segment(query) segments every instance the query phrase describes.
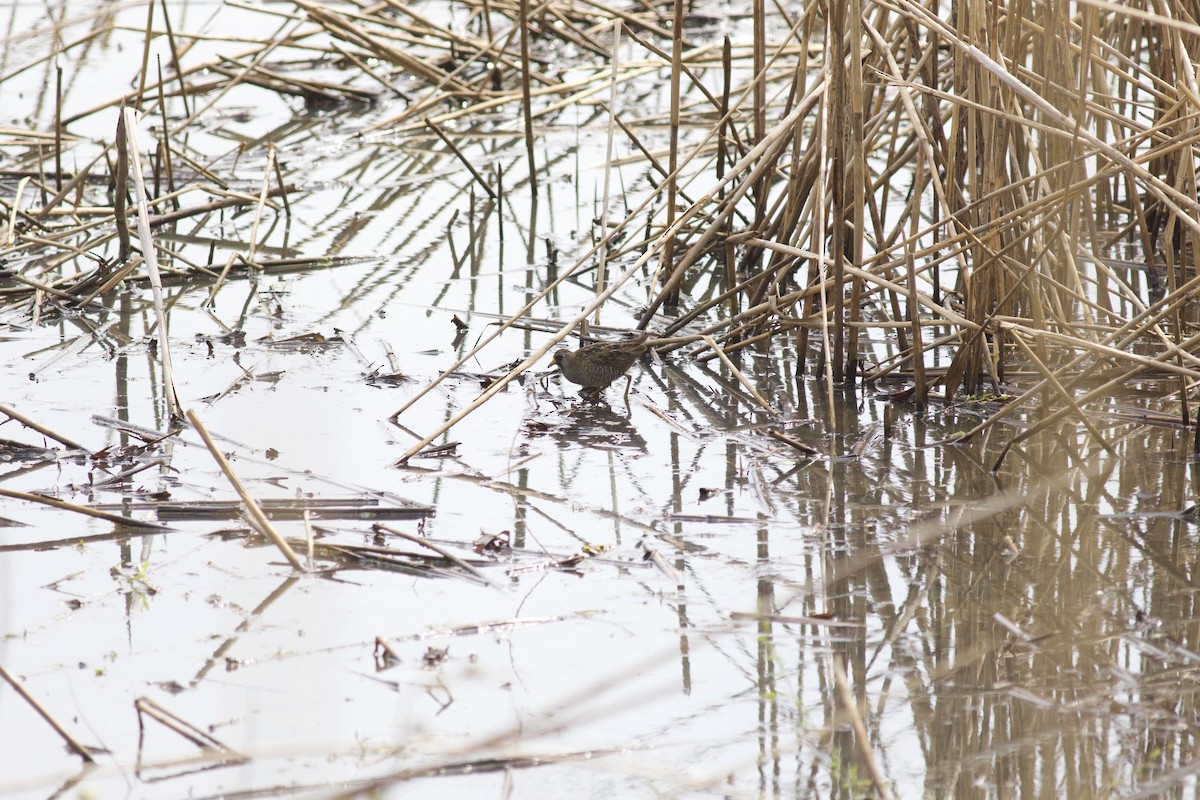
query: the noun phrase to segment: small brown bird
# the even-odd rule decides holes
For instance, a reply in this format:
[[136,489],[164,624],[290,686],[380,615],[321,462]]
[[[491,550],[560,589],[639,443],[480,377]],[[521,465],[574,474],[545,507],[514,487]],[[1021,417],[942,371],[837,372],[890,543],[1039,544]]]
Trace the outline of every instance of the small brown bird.
[[650,333],[644,330],[638,337],[617,342],[602,342],[584,346],[572,352],[564,349],[554,352],[553,359],[568,380],[583,387],[583,393],[597,395],[625,373],[649,348]]

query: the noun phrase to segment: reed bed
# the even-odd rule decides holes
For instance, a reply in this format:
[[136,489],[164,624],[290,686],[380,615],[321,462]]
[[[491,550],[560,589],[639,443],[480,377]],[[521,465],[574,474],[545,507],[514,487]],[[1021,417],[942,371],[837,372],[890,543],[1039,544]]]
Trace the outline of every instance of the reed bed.
[[[256,245],[263,215],[286,215],[293,186],[272,155],[261,175],[248,177],[235,158],[209,163],[187,148],[187,132],[244,83],[348,116],[359,105],[387,98],[394,110],[358,132],[365,142],[423,140],[497,204],[516,187],[535,195],[554,163],[549,137],[580,119],[609,130],[607,173],[640,170],[647,180],[618,198],[606,178],[594,235],[556,280],[592,281],[597,299],[574,319],[559,322],[548,345],[492,385],[478,401],[406,453],[413,455],[560,342],[636,274],[655,274],[638,322],[667,341],[658,350],[732,365],[740,350],[794,345],[797,371],[840,382],[890,383],[893,397],[914,402],[988,396],[1007,401],[966,434],[967,439],[1022,411],[1045,412],[1032,429],[1072,417],[1107,448],[1094,417],[1114,394],[1150,378],[1170,378],[1157,399],[1179,424],[1189,427],[1200,365],[1195,297],[1200,280],[1193,258],[1200,229],[1196,176],[1197,24],[1178,7],[1091,3],[1033,6],[962,2],[949,9],[910,0],[782,7],[752,2],[746,17],[713,18],[681,5],[471,0],[443,9],[296,0],[292,7],[255,8],[278,26],[268,39],[219,39],[224,55],[193,59],[206,37],[172,29],[169,7],[145,20],[146,51],[135,87],[66,117],[56,112],[54,130],[3,130],[3,308],[32,318],[95,306],[126,281],[150,281],[157,260],[163,281],[200,280],[218,285],[231,275],[328,266],[321,257],[266,259]],[[63,156],[83,141],[71,128],[127,104],[157,124],[139,213],[120,132],[75,172],[64,172]],[[255,222],[236,257],[206,263],[149,236],[169,225],[201,230],[235,207],[255,209]],[[481,136],[524,153],[506,167],[473,165],[459,146]],[[532,312],[536,300],[509,318],[446,375]],[[315,64],[337,69],[340,81],[300,76]],[[168,63],[150,63],[150,42],[168,41]],[[52,56],[66,57],[97,34],[68,39]],[[0,74],[0,83],[47,61],[41,57]],[[141,219],[141,248],[130,243],[129,218]],[[276,143],[266,138],[244,146],[266,152]]]
[[[197,681],[303,572],[314,596],[338,570],[388,570],[499,593],[518,577],[596,568],[658,570],[673,588],[693,580],[651,546],[691,524],[736,525],[757,535],[758,565],[731,559],[731,572],[757,580],[754,614],[710,604],[725,636],[728,622],[803,625],[816,643],[821,625],[861,626],[855,604],[901,575],[911,596],[880,604],[911,619],[928,603],[931,636],[956,643],[999,625],[1045,664],[1098,664],[1092,683],[1029,671],[1028,684],[1050,697],[1085,694],[1111,713],[1136,674],[1128,657],[1114,682],[1113,642],[1162,658],[1171,690],[1196,649],[1162,650],[1163,637],[1144,628],[1140,593],[1179,601],[1168,620],[1195,619],[1178,550],[1153,550],[1166,521],[1101,515],[1100,521],[1162,563],[1092,549],[1093,479],[1143,486],[1184,523],[1197,515],[1174,463],[1122,467],[1130,425],[1197,426],[1197,267],[1195,21],[1171,5],[1006,5],[965,0],[951,8],[902,0],[784,6],[753,0],[742,15],[644,2],[470,0],[450,5],[313,1],[258,7],[231,0],[223,6],[270,20],[264,36],[211,36],[179,24],[174,6],[148,4],[143,25],[101,14],[80,30],[62,23],[50,52],[0,62],[0,87],[41,69],[52,122],[0,130],[0,321],[19,329],[69,321],[83,331],[71,348],[148,349],[162,379],[149,381],[161,414],[152,426],[93,418],[131,443],[92,453],[52,415],[0,405],[0,414],[62,445],[23,456],[40,467],[85,460],[95,476],[55,479],[54,493],[0,491],[7,498],[111,522],[116,532],[5,545],[11,551],[77,546],[249,513],[292,573],[205,662]],[[433,540],[382,523],[426,518],[435,509],[336,480],[312,479],[339,496],[254,497],[271,456],[225,458],[233,443],[182,406],[172,383],[170,311],[191,298],[209,307],[228,281],[358,264],[365,255],[341,249],[361,231],[348,221],[321,251],[281,234],[306,186],[305,164],[288,156],[328,118],[342,122],[338,145],[362,151],[345,181],[393,178],[364,206],[407,217],[389,262],[337,300],[343,308],[396,297],[438,244],[450,252],[447,283],[487,258],[488,245],[516,231],[529,261],[520,310],[472,307],[452,347],[461,356],[392,415],[412,443],[400,459],[408,480],[519,500],[510,531]],[[457,444],[441,437],[573,335],[616,337],[616,318],[651,332],[658,353],[692,368],[659,386],[679,407],[633,400],[680,440],[702,443],[714,427],[728,433],[727,491],[752,494],[762,513],[682,505],[680,481],[671,507],[639,485],[637,506],[579,499],[529,482],[519,468],[542,453],[512,450],[506,469],[444,469]],[[837,385],[874,385],[898,403],[974,403],[980,419],[953,444],[996,430],[1012,446],[1062,422],[1086,432],[1093,445],[1039,439],[1005,491],[979,503],[971,450],[947,448],[928,464],[924,437],[899,453],[886,430],[898,416],[889,406],[879,426],[829,424],[834,437],[808,436],[750,354],[792,360],[784,374],[819,378],[830,405],[844,402]],[[861,647],[813,684],[835,687],[825,718],[848,717],[873,791],[888,792],[860,710],[867,672],[920,666],[933,685],[966,664],[1003,665],[952,730],[920,708],[914,718],[939,745],[929,761],[960,775],[964,752],[1038,741],[1083,705],[1034,705],[1042,716],[1009,713],[1014,659],[1008,638],[988,634],[975,649],[872,666]],[[523,211],[554,199],[577,128],[605,142],[587,167],[604,172],[591,220],[567,251],[546,253]],[[236,494],[210,501],[135,493],[129,478],[171,464],[163,449],[188,419]],[[111,33],[141,36],[136,75],[110,94],[63,106],[71,59]],[[294,119],[214,153],[197,140],[248,91],[294,110]],[[545,451],[587,452],[599,412],[513,423],[514,441],[547,437]],[[404,414],[449,376],[481,380],[479,396],[460,409],[439,409],[437,429],[412,431]],[[790,568],[810,551],[778,549],[784,483],[801,529],[828,564],[823,598]],[[607,553],[557,519],[575,512],[649,537],[638,562]],[[478,356],[508,330],[535,331],[517,364],[466,376]],[[142,341],[110,322],[131,284],[146,295]],[[354,349],[352,336],[270,338],[263,350]],[[396,185],[449,175],[459,191],[438,207]],[[440,761],[439,774],[546,764],[547,758]],[[579,547],[524,540],[526,514],[540,515]],[[345,795],[365,795],[433,771],[407,765]],[[796,604],[766,597],[769,545]],[[907,555],[951,530],[972,533],[932,559]],[[765,626],[757,628],[759,676],[782,663]],[[199,729],[140,699],[137,711],[190,737]],[[785,717],[803,704],[763,682],[758,697]],[[453,629],[453,637],[556,620],[517,618]],[[1045,635],[1079,618],[1103,619],[1099,636]],[[556,292],[567,283],[591,295],[568,319]],[[628,418],[600,432],[646,450]],[[672,446],[670,475],[702,474],[696,463]],[[1002,614],[978,599],[981,586],[1012,594]],[[211,315],[220,336],[241,350],[247,335]],[[409,380],[390,351],[391,371],[368,379],[393,386]],[[244,757],[213,738],[192,740],[230,762]],[[1137,721],[1138,751],[1169,752]],[[208,401],[219,401],[255,377],[253,364]],[[1150,451],[1172,448],[1176,431],[1149,432]],[[1029,554],[1001,579],[978,556],[1005,562]],[[1140,699],[1127,704],[1137,720],[1162,718]],[[821,743],[814,765],[847,760]],[[582,457],[562,481],[587,485]],[[584,718],[548,714],[547,731]],[[421,668],[433,668],[446,651],[431,647]],[[886,618],[887,646],[906,629]],[[1017,530],[1058,531],[1056,544]],[[381,635],[377,659],[399,658]],[[474,753],[515,737],[503,730]],[[828,461],[830,482],[807,466]],[[82,760],[92,752],[61,734]],[[1118,398],[1135,388],[1140,408]],[[466,348],[468,328],[487,331]],[[6,39],[15,55],[25,33]],[[121,503],[93,502],[115,490]],[[50,370],[58,353],[29,371]]]

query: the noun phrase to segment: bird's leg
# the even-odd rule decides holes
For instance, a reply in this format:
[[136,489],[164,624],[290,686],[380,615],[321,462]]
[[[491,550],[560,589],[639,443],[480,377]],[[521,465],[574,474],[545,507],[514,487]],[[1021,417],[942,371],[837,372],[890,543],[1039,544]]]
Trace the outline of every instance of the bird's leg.
[[624,400],[628,411],[629,405],[629,396],[632,383],[632,375],[627,375],[627,384],[624,393]]

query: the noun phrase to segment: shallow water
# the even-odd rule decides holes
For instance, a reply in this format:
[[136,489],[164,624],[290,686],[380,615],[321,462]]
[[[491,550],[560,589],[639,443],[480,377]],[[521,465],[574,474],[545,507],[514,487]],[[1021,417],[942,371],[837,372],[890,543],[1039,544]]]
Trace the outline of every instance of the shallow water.
[[[583,402],[543,364],[449,431],[453,455],[392,463],[480,393],[479,373],[494,374],[543,345],[550,333],[513,328],[391,424],[393,413],[588,248],[601,183],[605,125],[567,111],[542,131],[547,167],[536,202],[522,180],[523,148],[501,137],[459,137],[473,159],[515,177],[499,210],[473,192],[470,175],[428,135],[385,133],[364,142],[351,133],[398,111],[399,101],[317,115],[254,87],[240,87],[206,118],[187,146],[238,164],[239,190],[257,192],[265,160],[260,150],[237,157],[237,142],[274,131],[290,180],[302,181],[289,217],[271,213],[258,234],[263,257],[336,256],[348,262],[221,284],[211,313],[203,309],[213,282],[169,284],[170,332],[181,403],[201,417],[254,497],[296,501],[374,499],[383,507],[429,506],[431,515],[378,520],[472,559],[487,583],[450,564],[389,569],[319,549],[302,575],[242,519],[155,514],[152,502],[235,501],[234,492],[193,430],[105,463],[79,457],[10,421],[3,435],[57,452],[5,463],[1,485],[169,524],[151,532],[5,498],[0,515],[0,662],[99,758],[89,769],[7,684],[0,683],[0,795],[19,797],[331,796],[376,782],[382,796],[626,797],[865,796],[872,779],[834,687],[843,664],[883,778],[897,797],[1194,796],[1194,671],[1200,657],[1194,602],[1196,472],[1185,430],[1120,415],[1145,403],[1122,397],[1099,422],[1115,449],[1111,455],[1069,423],[1019,444],[992,473],[999,451],[1020,429],[1003,425],[967,445],[935,444],[973,426],[993,405],[919,411],[796,373],[791,339],[743,356],[738,366],[781,416],[765,414],[718,362],[696,363],[681,350],[634,367],[628,404],[615,385],[600,406]],[[137,445],[112,419],[166,433],[160,366],[150,354],[151,295],[141,286],[113,296],[104,311],[32,322],[25,308],[9,308],[0,354],[2,402],[94,451]],[[72,115],[95,103],[100,80],[135,75],[141,35],[119,31],[74,60],[63,107]],[[218,266],[250,238],[253,212],[195,230],[186,222],[159,233],[193,259]],[[317,544],[431,554],[347,511],[312,523]],[[44,67],[0,83],[6,125],[47,113],[25,104],[51,80]],[[655,282],[645,269],[605,307],[602,324],[627,329]],[[530,315],[567,320],[593,296],[590,274],[564,284]],[[204,750],[137,711],[138,698],[149,698],[230,750]],[[232,31],[248,11],[183,5],[174,21],[182,31],[213,14]],[[71,132],[110,137],[115,110],[80,119]],[[774,426],[823,454],[811,459],[763,434]],[[506,531],[512,548],[478,556],[470,544]],[[277,521],[307,561],[304,521]],[[409,381],[383,386],[365,377],[390,371],[389,352]],[[101,481],[152,456],[162,461],[120,483]],[[647,184],[640,166],[623,176],[631,194]],[[8,47],[10,61],[25,59],[36,41]],[[379,657],[376,637],[388,640],[399,663]],[[144,7],[120,13],[136,29]]]

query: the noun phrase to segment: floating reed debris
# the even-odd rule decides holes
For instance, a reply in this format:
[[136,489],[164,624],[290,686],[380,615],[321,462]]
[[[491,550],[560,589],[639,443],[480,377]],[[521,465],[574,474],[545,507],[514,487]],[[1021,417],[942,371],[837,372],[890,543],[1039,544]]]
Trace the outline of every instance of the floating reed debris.
[[460,557],[443,547],[425,538],[413,535],[387,525],[375,524],[373,529],[402,539],[426,548],[451,562],[471,575],[489,586],[498,589],[502,587],[476,568]]
[[240,762],[248,759],[200,728],[167,709],[152,699],[143,696],[134,700],[134,707],[137,713],[139,737],[138,744],[139,764],[144,745],[145,735],[144,717],[149,717],[203,750],[211,752],[225,762]]
[[34,421],[28,417],[5,405],[0,405],[0,412],[23,425],[48,437],[71,449],[86,451],[87,448],[64,436]]
[[280,535],[255,499],[251,496],[222,453],[194,410],[188,410],[187,416],[220,468],[245,505],[248,514],[255,527],[273,543],[296,570],[302,572],[307,571],[304,564],[284,538]]
[[6,682],[50,725],[71,750],[89,764],[95,763],[95,757],[89,748],[77,740],[28,690],[20,680],[0,664],[0,678]]
[[43,505],[122,525],[138,528],[163,530],[167,527],[157,523],[139,520],[93,508],[72,503],[38,494],[30,493],[0,487],[0,496]]
[[[302,520],[308,515],[315,519],[334,520],[422,519],[433,514],[433,508],[414,503],[403,505],[384,504],[372,497],[261,499],[256,501],[260,508],[272,518],[279,520]],[[181,521],[186,520],[202,520],[207,521],[237,519],[243,512],[241,501],[194,501],[185,502],[173,501],[141,501],[120,506],[153,513],[161,520]],[[97,510],[108,510],[108,505],[98,505]]]

